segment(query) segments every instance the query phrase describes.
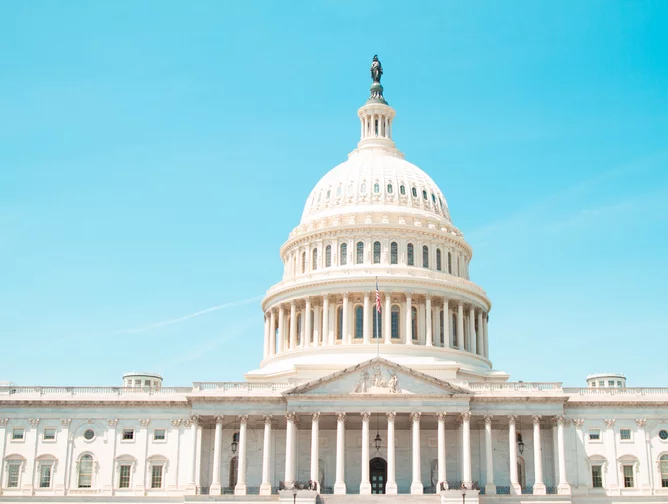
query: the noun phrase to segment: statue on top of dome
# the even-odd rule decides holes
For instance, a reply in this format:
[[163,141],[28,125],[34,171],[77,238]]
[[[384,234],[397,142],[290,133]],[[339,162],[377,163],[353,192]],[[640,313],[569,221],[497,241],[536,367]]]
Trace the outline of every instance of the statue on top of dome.
[[381,77],[383,73],[382,66],[379,60],[377,55],[374,55],[372,64],[370,69],[372,78],[374,83],[380,83]]

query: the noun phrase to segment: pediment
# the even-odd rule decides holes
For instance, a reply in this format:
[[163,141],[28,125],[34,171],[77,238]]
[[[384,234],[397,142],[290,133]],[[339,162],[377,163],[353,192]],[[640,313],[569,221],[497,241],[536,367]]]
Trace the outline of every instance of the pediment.
[[357,396],[392,396],[396,397],[416,395],[423,396],[437,396],[470,395],[469,391],[406,366],[400,365],[380,357],[372,359],[321,378],[298,386],[285,393],[286,396],[309,395],[338,396],[344,395]]

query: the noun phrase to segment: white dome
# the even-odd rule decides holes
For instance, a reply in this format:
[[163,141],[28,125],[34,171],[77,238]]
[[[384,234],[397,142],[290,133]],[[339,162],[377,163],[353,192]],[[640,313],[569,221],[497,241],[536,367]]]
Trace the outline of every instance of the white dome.
[[446,200],[441,191],[430,177],[418,167],[407,161],[398,153],[380,149],[363,149],[354,151],[347,160],[329,171],[316,185],[309,196],[302,215],[301,224],[318,219],[344,213],[357,212],[386,212],[399,213],[407,211],[451,222]]

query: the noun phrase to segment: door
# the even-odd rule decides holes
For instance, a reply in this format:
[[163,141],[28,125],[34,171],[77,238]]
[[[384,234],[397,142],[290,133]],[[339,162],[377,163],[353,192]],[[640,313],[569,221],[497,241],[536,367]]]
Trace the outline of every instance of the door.
[[371,494],[385,494],[385,487],[387,479],[387,464],[384,459],[377,457],[370,460],[369,465],[369,471],[371,483]]

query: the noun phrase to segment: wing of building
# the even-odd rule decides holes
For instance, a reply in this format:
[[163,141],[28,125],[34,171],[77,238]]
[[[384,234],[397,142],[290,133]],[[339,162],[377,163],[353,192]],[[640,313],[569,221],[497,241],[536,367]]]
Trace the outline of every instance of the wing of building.
[[359,109],[360,141],[347,160],[324,175],[307,198],[301,220],[281,248],[284,276],[264,297],[264,354],[258,368],[249,372],[243,382],[196,383],[187,387],[163,387],[160,374],[130,372],[119,387],[29,387],[0,382],[0,501],[97,502],[378,502],[383,499],[400,502],[647,503],[668,502],[668,389],[629,388],[623,375],[591,375],[586,388],[568,389],[557,383],[510,382],[508,375],[493,368],[488,346],[491,303],[482,288],[468,278],[473,251],[451,219],[445,196],[426,173],[403,158],[392,137],[395,112],[386,102],[380,82],[383,69],[375,58],[370,99]]

